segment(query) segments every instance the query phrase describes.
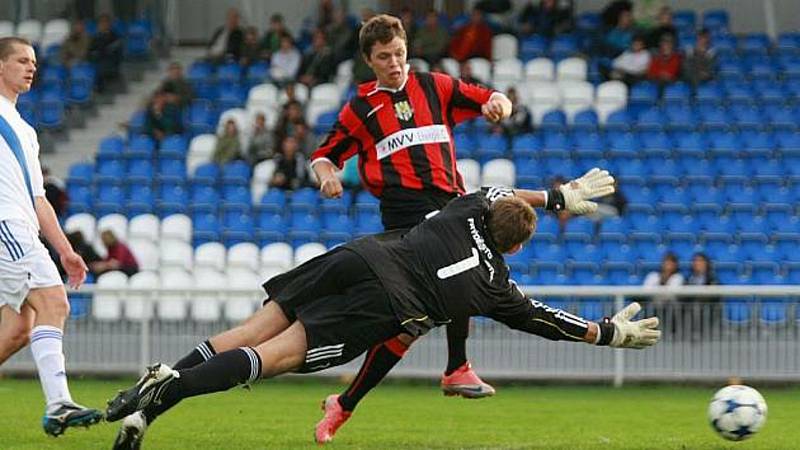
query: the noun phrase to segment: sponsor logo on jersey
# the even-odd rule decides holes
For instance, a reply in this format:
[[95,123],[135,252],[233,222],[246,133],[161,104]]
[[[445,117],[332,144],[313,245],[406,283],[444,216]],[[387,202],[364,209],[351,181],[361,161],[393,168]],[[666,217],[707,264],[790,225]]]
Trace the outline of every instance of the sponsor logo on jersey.
[[409,121],[413,115],[413,110],[411,106],[407,100],[403,100],[394,104],[394,108],[397,118],[403,121]]
[[414,146],[435,143],[447,143],[451,140],[449,134],[445,125],[430,125],[426,126],[411,128],[400,130],[384,138],[376,144],[376,150],[378,159],[380,160],[393,154],[401,150]]

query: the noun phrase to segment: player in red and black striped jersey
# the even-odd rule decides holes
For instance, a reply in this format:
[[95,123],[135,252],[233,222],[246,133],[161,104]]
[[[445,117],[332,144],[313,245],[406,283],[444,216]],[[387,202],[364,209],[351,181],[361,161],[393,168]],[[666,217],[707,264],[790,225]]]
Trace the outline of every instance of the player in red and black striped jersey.
[[[377,76],[377,80],[360,85],[356,96],[341,111],[337,121],[325,140],[312,156],[312,167],[319,179],[321,190],[325,196],[336,197],[342,194],[342,186],[335,172],[343,167],[345,159],[359,155],[359,172],[364,186],[379,199],[383,223],[386,231],[408,229],[421,222],[430,213],[440,209],[450,200],[465,193],[463,181],[457,170],[452,128],[460,122],[481,116],[496,122],[510,115],[512,104],[504,94],[476,85],[468,84],[441,73],[416,73],[408,70],[406,63],[406,36],[399,19],[380,14],[363,25],[359,38],[361,54]],[[466,358],[466,341],[469,325],[468,318],[448,325],[448,364],[442,380],[442,388],[449,394],[477,398],[494,395],[494,389],[479,378],[472,370]],[[373,349],[352,385],[339,399],[344,409],[350,412],[362,397],[381,380],[402,357],[402,345],[389,343]]]

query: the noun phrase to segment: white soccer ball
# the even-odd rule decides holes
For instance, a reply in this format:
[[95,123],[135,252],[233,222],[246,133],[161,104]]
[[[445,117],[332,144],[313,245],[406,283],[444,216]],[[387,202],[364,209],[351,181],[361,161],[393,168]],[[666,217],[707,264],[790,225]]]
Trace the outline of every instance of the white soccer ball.
[[709,406],[708,415],[711,426],[720,436],[728,440],[737,441],[747,439],[761,429],[766,422],[767,414],[767,405],[761,394],[751,387],[743,385],[730,385],[716,392]]

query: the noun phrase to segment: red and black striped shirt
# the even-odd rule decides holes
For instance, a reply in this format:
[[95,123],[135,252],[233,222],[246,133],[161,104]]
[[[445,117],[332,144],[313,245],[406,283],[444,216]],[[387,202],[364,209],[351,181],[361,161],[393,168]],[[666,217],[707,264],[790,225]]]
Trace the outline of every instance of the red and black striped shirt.
[[483,105],[494,91],[480,86],[468,84],[441,73],[421,73],[409,72],[406,84],[396,91],[378,87],[375,81],[364,83],[359,86],[358,93],[339,113],[338,119],[322,144],[312,155],[312,163],[325,158],[341,169],[346,159],[359,154],[359,172],[364,186],[380,200],[384,226],[388,229],[407,228],[419,223],[426,214],[442,207],[453,197],[464,193],[463,180],[457,170],[452,127],[461,122],[479,116]]

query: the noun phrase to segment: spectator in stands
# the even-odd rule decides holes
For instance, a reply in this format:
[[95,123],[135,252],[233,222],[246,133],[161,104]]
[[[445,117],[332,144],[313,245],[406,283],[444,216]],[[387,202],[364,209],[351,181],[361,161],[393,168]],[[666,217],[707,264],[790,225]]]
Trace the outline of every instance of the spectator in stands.
[[294,136],[298,143],[298,151],[307,157],[317,148],[317,141],[310,130],[309,126],[305,121],[301,121],[294,124]]
[[426,14],[425,21],[425,25],[417,31],[413,47],[408,47],[412,49],[412,56],[426,60],[429,64],[436,64],[446,53],[450,37],[445,27],[441,26],[438,13],[434,9],[430,9]]
[[333,21],[335,6],[333,0],[320,0],[317,8],[315,12],[315,16],[311,18],[311,22],[315,28],[326,29]]
[[707,255],[701,252],[698,252],[693,255],[690,273],[687,282],[688,285],[715,285],[719,284],[718,280],[713,270],[713,267]]
[[355,29],[348,19],[346,11],[340,7],[335,9],[332,23],[329,26],[326,31],[327,42],[329,43],[333,56],[333,63],[337,65],[341,62],[354,57],[357,53],[357,37],[355,33]]
[[665,84],[674,82],[678,79],[681,69],[681,56],[675,50],[674,41],[670,36],[665,36],[659,44],[659,49],[652,59],[647,74],[648,78],[661,84]]
[[459,78],[466,83],[475,84],[482,86],[488,87],[488,83],[478,78],[474,77],[471,65],[469,61],[462,61],[459,65]]
[[324,33],[321,28],[314,31],[312,45],[306,52],[303,58],[300,70],[299,81],[307,86],[312,87],[320,83],[324,83],[330,80],[336,69],[334,62],[332,50],[328,44]]
[[298,151],[298,142],[294,136],[287,136],[282,142],[281,149],[281,153],[277,155],[275,159],[276,162],[275,171],[269,186],[290,190],[297,189],[306,185],[308,180],[307,165],[307,161],[304,155]]
[[178,106],[168,101],[169,93],[162,91],[157,91],[153,96],[149,103],[145,118],[144,133],[159,141],[170,135],[179,134],[183,132],[183,123],[180,110]]
[[707,29],[703,29],[698,33],[695,47],[687,51],[683,66],[683,78],[695,86],[701,83],[715,79],[716,55],[710,44],[710,34]]
[[68,204],[68,197],[65,189],[66,187],[64,181],[57,177],[51,174],[49,168],[43,166],[42,171],[44,183],[45,196],[52,206],[58,218],[63,218]]
[[645,44],[644,37],[637,36],[632,39],[631,47],[613,60],[609,78],[622,81],[630,86],[644,79],[650,66],[651,58],[651,54]]
[[216,146],[212,158],[213,162],[222,165],[234,160],[242,158],[241,146],[239,132],[236,122],[232,119],[228,119],[225,124],[222,135],[218,136]]
[[245,31],[242,45],[241,54],[239,60],[239,64],[246,67],[251,65],[261,60],[262,51],[258,39],[258,30],[254,27],[248,27]]
[[61,45],[61,57],[62,61],[66,66],[71,67],[74,63],[87,60],[89,52],[90,42],[90,38],[86,32],[84,23],[80,20],[76,20],[72,24],[70,32]]
[[282,101],[281,106],[282,108],[286,106],[289,102],[297,102],[301,108],[304,102],[298,97],[296,83],[287,83],[283,88],[283,94],[285,95],[285,99]]
[[492,42],[492,31],[488,24],[485,22],[483,14],[478,8],[472,10],[470,21],[459,29],[451,39],[449,47],[449,53],[451,57],[459,61],[464,61],[470,58],[479,57],[491,60]]
[[417,30],[417,26],[413,11],[410,7],[406,5],[401,8],[399,16],[406,32],[407,38],[407,49],[413,49],[415,45]]
[[[660,270],[651,272],[644,278],[643,287],[656,287],[661,286],[674,287],[684,285],[684,277],[679,271],[679,264],[677,256],[671,252],[667,252],[662,259]],[[657,306],[663,306],[676,301],[676,297],[669,295],[653,295],[652,300],[653,304]]]
[[267,129],[265,113],[258,113],[255,117],[252,134],[248,145],[247,158],[248,162],[253,166],[262,161],[270,159],[274,156],[274,142],[272,133]]
[[89,52],[89,58],[94,64],[97,70],[96,81],[96,87],[99,93],[105,92],[109,83],[119,79],[120,74],[119,70],[122,56],[122,41],[111,26],[111,16],[104,14],[99,17],[97,27],[97,32],[91,41]]
[[286,136],[295,135],[295,127],[297,123],[305,123],[302,106],[298,101],[289,101],[284,106],[281,115],[278,119],[275,129],[275,142],[282,142]]
[[216,29],[211,38],[207,50],[207,54],[210,61],[218,63],[228,58],[238,61],[240,58],[244,37],[244,33],[240,26],[240,16],[237,8],[230,8],[227,13],[226,20],[224,25]]
[[273,14],[270,19],[270,24],[268,30],[260,41],[260,46],[262,53],[262,58],[266,59],[270,59],[274,53],[280,49],[281,45],[281,41],[284,36],[291,36],[285,25],[283,17],[281,14]]
[[534,6],[533,2],[528,2],[521,12],[518,18],[519,33],[523,36],[528,36],[534,33],[548,37],[553,37],[554,35],[570,31],[572,27],[572,18],[570,10],[559,7],[557,0],[541,0],[538,6]]
[[100,275],[106,272],[116,270],[124,272],[126,275],[131,276],[139,271],[138,263],[134,256],[128,247],[118,239],[111,230],[106,230],[101,233],[101,239],[107,251],[107,256],[102,261],[98,261],[92,264],[92,270],[96,275]]
[[[96,252],[94,248],[91,244],[86,242],[84,235],[81,231],[76,230],[65,235],[76,253],[79,254],[95,276],[97,275],[92,268],[95,263],[102,261],[102,259]],[[60,259],[56,258],[56,262],[59,267],[59,272],[63,269],[60,264]]]
[[160,90],[167,94],[167,101],[181,108],[187,107],[191,102],[194,96],[192,85],[184,76],[183,67],[180,62],[174,61],[169,66],[166,79],[162,83]]
[[532,131],[531,124],[531,116],[528,109],[520,100],[516,88],[510,87],[507,92],[507,96],[512,104],[512,108],[511,115],[506,119],[501,122],[505,132],[505,134],[511,137]]
[[605,49],[608,56],[615,57],[623,52],[630,47],[634,34],[634,29],[631,11],[623,9],[619,13],[615,27],[608,31],[604,38]]
[[[371,68],[367,65],[366,61],[360,54],[354,58],[353,73],[353,79],[354,83],[359,84],[364,82],[373,80],[376,78],[374,73]],[[370,8],[366,7],[361,9],[361,24],[366,23],[377,14]],[[359,36],[361,27],[360,25],[356,32],[356,36]]]
[[665,0],[635,0],[635,8],[632,10],[636,26],[641,28],[648,29],[658,26],[659,16],[662,10],[668,2]]
[[672,10],[668,6],[664,6],[658,11],[657,26],[650,31],[648,35],[648,48],[657,48],[664,37],[671,37],[674,43],[677,43],[677,29],[672,22]]
[[[720,316],[720,297],[681,297],[680,300],[683,311],[683,317],[682,324],[688,335],[695,339],[699,338],[698,334],[701,332],[704,323],[714,320]],[[701,252],[693,254],[690,272],[686,284],[694,286],[706,286],[719,284],[711,263],[707,255]]]
[[280,49],[272,54],[270,68],[270,75],[272,80],[276,83],[281,85],[295,81],[302,59],[300,52],[295,46],[291,36],[287,35],[280,36]]

